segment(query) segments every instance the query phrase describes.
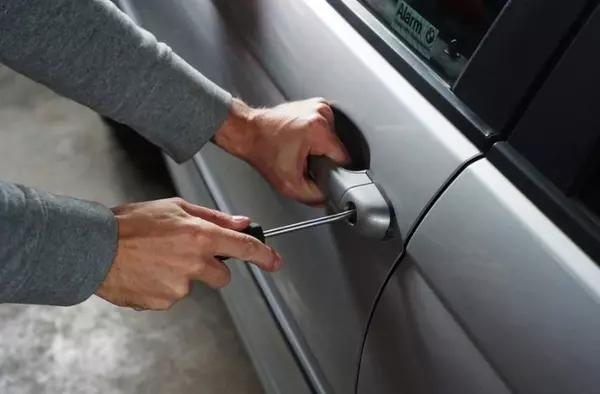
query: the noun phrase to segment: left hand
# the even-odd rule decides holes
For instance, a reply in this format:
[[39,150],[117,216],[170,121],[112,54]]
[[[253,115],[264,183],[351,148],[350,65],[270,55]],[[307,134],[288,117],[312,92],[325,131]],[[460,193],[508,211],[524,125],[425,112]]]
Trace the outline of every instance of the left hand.
[[118,241],[114,261],[105,279],[95,294],[118,306],[131,307],[138,310],[165,310],[190,293],[193,280],[201,281],[210,287],[219,288],[226,286],[231,278],[230,269],[217,256],[235,257],[240,260],[247,261],[267,271],[275,271],[281,268],[281,257],[268,246],[251,236],[240,232],[251,223],[247,217],[233,217],[224,213],[192,204],[178,198],[123,205],[112,209],[118,224]]
[[234,100],[229,117],[215,136],[215,142],[228,152],[246,161],[255,168],[283,195],[311,205],[321,205],[326,198],[307,174],[307,160],[309,156],[326,156],[341,165],[349,162],[348,152],[333,131],[333,112],[325,99],[316,98],[286,103],[267,109],[252,109],[239,100]]

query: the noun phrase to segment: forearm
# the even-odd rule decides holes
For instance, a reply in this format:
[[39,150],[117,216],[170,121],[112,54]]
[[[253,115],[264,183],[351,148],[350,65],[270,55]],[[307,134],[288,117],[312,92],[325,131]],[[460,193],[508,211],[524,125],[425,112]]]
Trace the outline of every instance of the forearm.
[[116,221],[111,211],[101,205],[70,198],[56,196],[26,187],[0,182],[0,302],[55,305],[70,305],[78,303],[86,299],[94,293],[103,281],[113,261],[117,246],[118,230]]
[[231,96],[203,76],[146,31],[138,27],[108,0],[0,0],[0,61],[17,71],[49,87],[56,92],[81,103],[106,116],[132,127],[179,162],[188,159],[206,143],[223,123],[229,112]]

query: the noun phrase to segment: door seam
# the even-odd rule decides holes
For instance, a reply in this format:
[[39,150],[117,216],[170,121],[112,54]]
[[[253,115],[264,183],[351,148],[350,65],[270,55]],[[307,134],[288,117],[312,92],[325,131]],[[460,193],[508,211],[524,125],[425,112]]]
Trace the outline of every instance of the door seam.
[[445,192],[464,170],[474,163],[485,157],[483,153],[479,153],[460,164],[458,168],[454,171],[438,189],[419,214],[407,233],[406,237],[403,242],[403,248],[400,255],[387,273],[385,278],[377,292],[372,304],[364,331],[359,353],[358,362],[355,376],[354,393],[358,394],[360,374],[365,347],[368,333],[378,304],[388,283],[393,276],[396,270],[401,263],[406,254],[408,245],[414,234],[429,212]]
[[300,371],[307,383],[307,385],[313,394],[318,394],[322,392],[316,386],[314,376],[311,376],[310,372],[306,370],[301,359],[293,345],[283,326],[282,321],[278,318],[273,306],[269,300],[274,297],[268,295],[266,289],[262,286],[258,277],[247,262],[243,262],[249,272],[252,279],[258,290],[262,295],[268,310],[282,336]]
[[[252,279],[262,296],[267,308],[284,340],[301,373],[306,381],[307,385],[313,394],[324,394],[331,393],[328,380],[324,376],[318,361],[310,360],[303,361],[303,358],[293,343],[293,337],[298,341],[302,341],[302,339],[295,335],[287,335],[291,332],[284,327],[285,316],[280,319],[275,309],[278,308],[283,311],[285,306],[277,302],[275,292],[279,291],[267,285],[264,276],[246,262],[243,263],[250,273]],[[228,203],[224,196],[220,193],[218,186],[209,179],[213,178],[200,152],[193,157],[194,165],[200,174],[205,185],[218,209],[225,212],[229,212],[227,208]],[[286,324],[295,324],[294,320]]]

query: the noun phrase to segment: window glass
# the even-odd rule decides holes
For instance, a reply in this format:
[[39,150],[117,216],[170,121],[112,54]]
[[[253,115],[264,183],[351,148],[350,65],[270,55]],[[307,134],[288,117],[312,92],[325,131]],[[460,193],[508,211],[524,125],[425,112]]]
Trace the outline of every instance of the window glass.
[[402,40],[433,67],[443,78],[450,82],[457,78],[485,34],[508,0],[362,0],[389,28],[394,34]]

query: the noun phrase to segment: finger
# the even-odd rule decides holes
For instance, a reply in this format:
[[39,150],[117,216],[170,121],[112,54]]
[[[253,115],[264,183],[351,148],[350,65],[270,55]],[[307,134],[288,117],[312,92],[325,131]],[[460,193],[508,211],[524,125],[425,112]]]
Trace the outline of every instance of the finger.
[[281,187],[278,188],[282,195],[311,206],[321,206],[325,200],[325,196],[318,187],[310,176],[308,170],[308,162],[309,150],[306,152],[301,152],[296,163],[296,170],[288,174],[287,174],[285,182],[280,183]]
[[308,173],[308,160],[305,158],[299,165],[299,169],[296,174],[297,178],[288,183],[287,192],[288,190],[287,196],[305,204],[312,206],[322,206],[326,199],[325,196]]
[[309,176],[303,173],[300,173],[301,178],[293,182],[286,182],[285,186],[279,189],[282,195],[311,206],[321,206],[325,200],[325,196]]
[[318,187],[313,180],[312,180],[306,176],[305,177],[298,188],[297,187],[298,193],[297,200],[303,203],[311,206],[320,207],[324,205],[326,198],[322,191]]
[[325,156],[337,163],[341,165],[350,163],[351,159],[345,147],[337,135],[328,127],[318,127],[313,130],[311,145],[310,155],[319,156]]
[[318,103],[322,103],[327,105],[330,106],[331,104],[332,103],[328,100],[322,97],[317,97],[312,100],[316,101]]
[[215,224],[218,226],[238,231],[244,229],[250,225],[250,219],[244,216],[233,216],[220,211],[215,210],[203,207],[183,201],[181,208],[189,214]]
[[256,238],[246,234],[222,228],[218,228],[214,230],[216,235],[215,240],[215,254],[221,256],[230,257],[249,262],[267,271],[277,271],[281,266],[281,257],[269,247]]
[[324,103],[320,103],[317,107],[317,112],[326,119],[330,127],[334,127],[334,114],[332,109],[329,105]]
[[310,147],[305,152],[301,152],[298,158],[297,166],[297,170],[293,175],[288,177],[288,181],[286,182],[285,193],[283,194],[298,201],[311,206],[322,206],[325,201],[325,196],[316,184],[309,174],[308,167],[308,157],[310,154]]
[[202,282],[214,289],[222,288],[229,284],[231,277],[231,272],[228,266],[221,261],[211,256],[203,259],[202,269],[199,270],[190,274],[190,280],[197,280]]
[[348,152],[345,147],[341,141],[337,136],[332,133],[327,139],[328,140],[329,148],[322,153],[328,157],[335,162],[341,165],[345,165],[351,163],[351,158]]

